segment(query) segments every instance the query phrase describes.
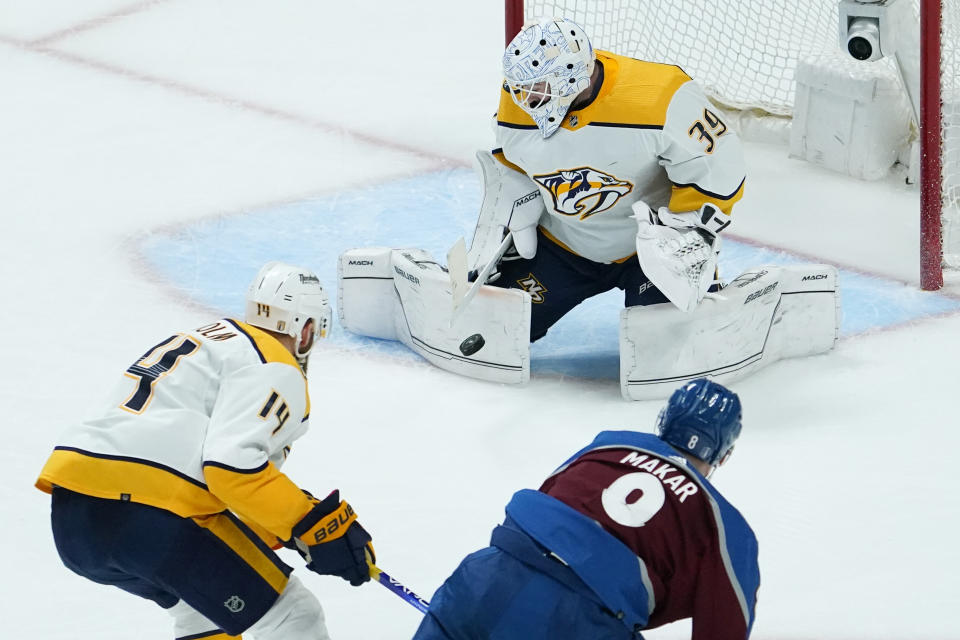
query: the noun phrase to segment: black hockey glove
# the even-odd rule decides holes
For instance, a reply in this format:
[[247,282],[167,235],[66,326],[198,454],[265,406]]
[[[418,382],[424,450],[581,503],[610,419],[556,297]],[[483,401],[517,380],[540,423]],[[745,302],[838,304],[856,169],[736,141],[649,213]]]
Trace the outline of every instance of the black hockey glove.
[[335,490],[316,505],[292,529],[292,541],[307,563],[307,568],[321,575],[335,575],[349,581],[351,585],[358,586],[371,579],[367,555],[368,553],[372,564],[376,562],[370,534],[356,521],[356,514],[348,503],[340,500],[339,490]]
[[[493,270],[487,277],[485,284],[491,284],[497,281],[501,276],[501,265],[506,262],[516,261],[522,259],[514,246],[510,246],[501,257]],[[477,278],[479,274],[479,270],[470,271],[469,278],[469,282],[474,282]]]

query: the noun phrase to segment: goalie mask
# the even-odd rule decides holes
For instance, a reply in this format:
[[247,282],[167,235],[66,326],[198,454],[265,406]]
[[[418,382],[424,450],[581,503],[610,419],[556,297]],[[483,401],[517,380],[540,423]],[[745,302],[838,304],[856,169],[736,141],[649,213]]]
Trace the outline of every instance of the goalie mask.
[[[295,341],[294,354],[299,363],[305,367],[309,355],[317,339],[328,336],[332,321],[332,315],[327,295],[313,271],[280,262],[270,262],[263,266],[249,287],[246,301],[245,322],[251,325],[293,337]],[[307,347],[301,351],[301,338],[302,328],[313,319],[313,335]]]
[[732,450],[741,430],[741,405],[738,395],[722,385],[703,378],[698,378],[685,384],[674,392],[659,415],[657,427],[659,437],[681,451],[689,453],[715,467],[723,463]]
[[503,69],[506,87],[511,93],[514,102],[533,118],[545,139],[558,130],[573,100],[589,86],[595,63],[595,55],[589,40],[580,26],[568,19],[547,19],[525,26],[506,48],[503,59]]

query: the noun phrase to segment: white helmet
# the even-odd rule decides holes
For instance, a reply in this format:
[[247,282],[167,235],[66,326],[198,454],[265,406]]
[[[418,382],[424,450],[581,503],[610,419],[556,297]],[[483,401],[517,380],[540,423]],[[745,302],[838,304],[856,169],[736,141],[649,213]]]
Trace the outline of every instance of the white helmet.
[[580,26],[565,18],[543,19],[525,26],[506,48],[503,59],[503,70],[506,84],[515,102],[534,119],[544,138],[549,137],[559,128],[571,104],[577,96],[589,86],[595,63],[595,54],[588,38]]
[[[295,337],[294,356],[304,366],[317,338],[326,338],[331,327],[332,315],[327,295],[315,274],[310,270],[275,261],[267,263],[262,267],[249,287],[246,299],[245,322],[263,329]],[[305,351],[300,352],[300,335],[303,328],[311,318],[314,322],[314,335]]]

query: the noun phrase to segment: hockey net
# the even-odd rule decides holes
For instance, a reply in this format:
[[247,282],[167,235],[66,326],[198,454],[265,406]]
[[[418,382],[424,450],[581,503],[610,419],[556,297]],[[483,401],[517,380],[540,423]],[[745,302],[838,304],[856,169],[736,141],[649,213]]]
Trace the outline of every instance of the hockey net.
[[946,0],[942,3],[941,52],[941,95],[942,131],[941,135],[942,181],[943,254],[945,266],[960,268],[960,0]]
[[[519,29],[521,22],[542,16],[570,18],[585,28],[595,47],[641,59],[679,65],[702,85],[710,98],[722,108],[738,110],[788,126],[794,103],[796,66],[799,60],[826,53],[839,56],[837,2],[830,0],[525,0],[507,0],[507,36]],[[960,68],[960,0],[942,0],[941,50],[941,132],[939,150],[941,161],[940,233],[942,242],[920,251],[942,253],[943,266],[960,268]],[[919,15],[920,0],[913,0],[915,12]],[[939,274],[940,261],[933,257]],[[893,66],[892,59],[881,62]]]

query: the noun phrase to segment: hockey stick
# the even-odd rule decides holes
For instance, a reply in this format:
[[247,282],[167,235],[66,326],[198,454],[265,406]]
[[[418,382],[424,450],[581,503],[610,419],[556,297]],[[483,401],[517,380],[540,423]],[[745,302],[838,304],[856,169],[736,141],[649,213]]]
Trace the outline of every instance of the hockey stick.
[[423,613],[427,612],[429,606],[428,602],[416,594],[372,563],[370,565],[370,573],[371,577],[392,592],[404,600]]
[[466,294],[469,286],[468,279],[466,250],[464,238],[460,237],[449,250],[447,254],[447,265],[448,273],[451,283],[454,311],[460,305]]
[[453,290],[453,311],[451,316],[450,325],[452,326],[479,290],[510,246],[512,242],[512,235],[508,232],[495,253],[477,276],[474,282],[467,288],[466,253],[464,241],[462,237],[457,241],[448,253],[448,268]]

